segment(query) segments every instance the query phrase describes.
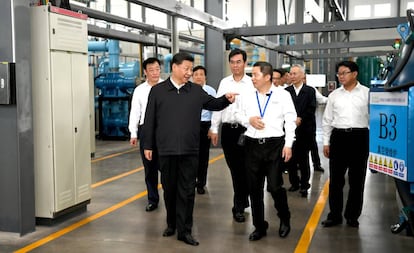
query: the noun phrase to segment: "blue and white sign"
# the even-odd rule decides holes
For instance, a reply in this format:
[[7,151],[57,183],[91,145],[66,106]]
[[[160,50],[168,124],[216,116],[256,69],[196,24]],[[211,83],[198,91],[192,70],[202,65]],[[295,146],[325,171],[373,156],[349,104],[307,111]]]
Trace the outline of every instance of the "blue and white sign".
[[406,181],[408,172],[407,169],[408,159],[407,155],[408,143],[407,133],[408,129],[408,92],[370,92],[370,151],[368,163],[369,168]]

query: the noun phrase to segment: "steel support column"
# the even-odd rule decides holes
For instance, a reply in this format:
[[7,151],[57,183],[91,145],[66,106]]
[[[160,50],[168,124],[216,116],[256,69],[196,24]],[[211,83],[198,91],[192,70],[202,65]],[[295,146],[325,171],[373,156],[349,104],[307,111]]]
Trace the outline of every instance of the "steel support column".
[[[266,0],[267,20],[266,24],[269,25],[277,25],[278,15],[278,1],[268,0]],[[272,50],[268,50],[268,60],[272,65],[275,69],[281,67],[281,57],[279,60],[279,56],[278,52]],[[279,36],[266,36],[266,39],[276,44],[279,44]]]
[[[221,31],[215,30],[205,27],[205,66],[208,72],[207,83],[213,87],[217,89],[220,81],[224,75],[224,65],[227,60],[225,56],[225,42]],[[209,0],[205,2],[205,12],[206,12],[219,18],[222,18],[223,12],[223,5],[222,7],[224,1],[220,0]]]
[[0,12],[0,18],[2,25],[0,29],[1,36],[0,41],[0,62],[7,62],[15,65],[15,104],[0,104],[0,199],[0,231],[5,231],[25,234],[35,230],[35,206],[34,183],[34,161],[32,116],[31,67],[30,8],[27,0],[8,0],[3,2]]
[[177,19],[179,19],[175,16],[171,16],[171,52],[173,55],[179,52],[179,35],[177,25]]

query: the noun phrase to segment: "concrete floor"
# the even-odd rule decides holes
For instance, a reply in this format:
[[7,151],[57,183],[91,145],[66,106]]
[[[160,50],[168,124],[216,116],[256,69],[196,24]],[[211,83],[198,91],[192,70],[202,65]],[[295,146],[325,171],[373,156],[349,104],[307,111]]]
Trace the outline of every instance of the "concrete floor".
[[[224,252],[228,253],[235,252],[337,252],[414,252],[414,238],[405,235],[405,231],[397,235],[390,233],[390,225],[398,221],[399,210],[397,204],[393,179],[380,173],[374,174],[368,172],[366,181],[365,200],[359,229],[351,228],[345,225],[324,229],[319,223],[326,217],[328,210],[326,186],[328,173],[315,172],[311,174],[312,187],[307,198],[300,197],[298,192],[288,193],[288,199],[292,216],[291,222],[292,230],[288,237],[284,239],[279,238],[278,233],[279,222],[269,194],[265,194],[266,218],[270,224],[267,237],[255,242],[250,242],[247,237],[253,230],[250,208],[247,210],[246,223],[237,223],[233,221],[231,212],[232,202],[232,188],[230,174],[222,155],[222,150],[218,148],[211,149],[211,161],[208,174],[207,193],[203,195],[196,195],[193,235],[201,243],[197,248],[176,240],[175,236],[165,238],[161,236],[166,226],[163,201],[159,208],[153,212],[145,212],[146,198],[144,175],[138,150],[130,147],[128,141],[97,141],[95,157],[92,161],[92,199],[85,212],[75,214],[58,221],[52,226],[37,226],[36,231],[22,237],[12,233],[0,232],[0,252],[57,252],[61,253],[68,252],[86,253],[95,252],[104,253],[109,252]],[[323,168],[327,169],[327,160],[321,156]],[[289,187],[287,175],[285,175],[285,188]]]
[[[232,190],[229,172],[222,155],[222,149],[211,149],[211,158],[218,160],[210,164],[208,178],[207,195],[196,195],[196,204],[194,214],[194,237],[201,241],[198,247],[189,246],[171,237],[167,238],[160,236],[165,226],[165,210],[162,203],[156,211],[149,213],[145,212],[146,200],[144,178],[144,173],[141,169],[141,162],[137,150],[131,150],[127,141],[98,141],[95,160],[115,152],[125,152],[113,157],[92,162],[93,193],[92,200],[86,211],[63,220],[52,226],[37,226],[36,231],[22,237],[11,233],[0,233],[0,252],[12,252],[21,248],[25,251],[46,253],[51,252],[185,252],[293,252],[341,252],[414,252],[414,238],[405,236],[405,232],[395,235],[390,233],[389,226],[397,220],[398,214],[394,183],[392,179],[381,174],[373,174],[368,171],[366,186],[364,207],[359,229],[351,228],[344,225],[331,228],[321,228],[318,215],[316,219],[316,226],[309,226],[305,229],[313,211],[324,206],[322,194],[321,203],[317,203],[327,179],[327,173],[313,172],[311,194],[306,198],[300,197],[298,193],[288,193],[289,203],[292,214],[292,231],[286,239],[280,239],[277,233],[279,224],[269,194],[266,194],[266,217],[270,224],[267,237],[257,242],[250,242],[247,237],[253,230],[251,222],[250,209],[247,209],[247,219],[245,223],[233,223],[231,212],[232,202]],[[132,173],[101,185],[97,184],[103,180],[132,171]],[[321,219],[325,218],[328,210],[327,205],[322,211]],[[42,239],[51,240],[43,244]],[[39,246],[31,244],[38,241]],[[327,161],[323,159],[325,169]]]

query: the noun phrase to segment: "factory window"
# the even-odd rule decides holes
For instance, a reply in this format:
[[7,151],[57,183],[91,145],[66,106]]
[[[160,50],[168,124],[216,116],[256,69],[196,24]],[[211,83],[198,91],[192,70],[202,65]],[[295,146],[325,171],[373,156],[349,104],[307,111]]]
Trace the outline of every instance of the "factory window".
[[385,3],[383,4],[375,4],[374,7],[374,16],[377,17],[390,17],[391,15],[391,4],[389,3]]
[[138,5],[131,3],[130,5],[131,11],[131,15],[130,19],[131,19],[138,22],[143,22],[142,17],[142,7]]
[[407,9],[414,9],[414,2],[407,2]]
[[354,10],[355,14],[354,15],[355,18],[367,18],[371,17],[371,6],[369,5],[355,5]]

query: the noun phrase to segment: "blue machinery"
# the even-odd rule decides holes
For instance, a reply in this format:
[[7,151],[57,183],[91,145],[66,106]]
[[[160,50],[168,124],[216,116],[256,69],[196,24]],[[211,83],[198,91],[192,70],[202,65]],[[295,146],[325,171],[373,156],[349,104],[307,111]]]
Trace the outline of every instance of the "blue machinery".
[[109,58],[102,57],[99,65],[98,74],[95,78],[95,86],[98,90],[97,99],[98,114],[99,138],[104,139],[125,139],[129,138],[128,123],[129,114],[132,95],[136,83],[135,79],[139,74],[139,69],[138,62],[119,64],[119,41],[115,40],[109,40],[105,41],[90,41],[88,44],[88,51],[101,52],[108,52]]
[[368,165],[370,169],[386,174],[395,178],[396,185],[403,207],[401,211],[399,223],[391,226],[391,232],[398,233],[407,227],[407,233],[412,235],[414,220],[414,70],[414,17],[413,10],[407,10],[407,15],[408,23],[399,25],[397,29],[405,43],[404,47],[402,48],[400,57],[394,70],[383,86],[379,87],[372,87],[370,94],[370,151]]

